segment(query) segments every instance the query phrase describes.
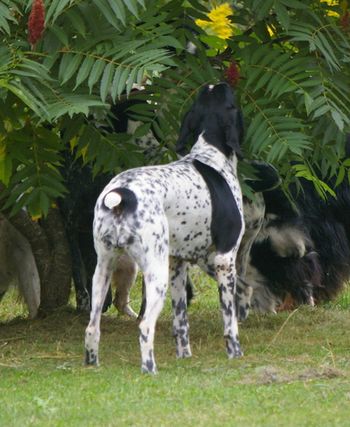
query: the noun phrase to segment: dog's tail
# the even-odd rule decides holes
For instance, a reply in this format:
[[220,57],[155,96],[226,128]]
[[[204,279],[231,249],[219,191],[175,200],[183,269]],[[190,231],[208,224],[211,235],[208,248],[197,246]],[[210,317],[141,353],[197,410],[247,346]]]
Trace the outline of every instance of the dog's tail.
[[108,192],[104,199],[104,205],[109,209],[113,209],[119,205],[121,203],[122,199],[121,195],[115,191]]
[[120,187],[111,190],[104,196],[103,203],[106,208],[110,210],[115,211],[127,213],[132,213],[136,210],[137,206],[137,200],[136,196],[134,192],[127,188]]

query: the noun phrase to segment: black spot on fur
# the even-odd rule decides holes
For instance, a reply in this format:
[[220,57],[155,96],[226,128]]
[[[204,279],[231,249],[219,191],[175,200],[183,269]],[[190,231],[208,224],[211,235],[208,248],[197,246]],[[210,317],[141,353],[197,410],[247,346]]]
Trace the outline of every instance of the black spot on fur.
[[146,297],[145,282],[143,277],[142,282],[142,301],[138,317],[138,319],[140,322],[143,318],[146,308]]
[[85,364],[88,365],[97,365],[97,359],[96,355],[92,349],[90,350],[86,350],[85,353]]

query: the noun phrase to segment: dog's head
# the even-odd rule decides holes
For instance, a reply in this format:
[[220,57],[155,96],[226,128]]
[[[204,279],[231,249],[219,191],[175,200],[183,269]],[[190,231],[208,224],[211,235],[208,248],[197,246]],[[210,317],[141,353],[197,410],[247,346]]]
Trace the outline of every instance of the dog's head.
[[247,184],[249,185],[254,192],[264,192],[272,190],[277,187],[281,184],[281,178],[276,168],[271,164],[266,162],[253,160],[249,162],[254,170],[254,177],[250,177],[246,179]]
[[237,107],[232,89],[227,83],[220,83],[215,85],[206,85],[200,92],[191,109],[185,116],[182,123],[179,136],[176,147],[176,152],[182,155],[186,152],[186,145],[195,143],[202,132],[205,140],[216,147],[226,155],[230,155],[234,151],[238,157],[242,156],[241,150],[240,146],[243,140],[243,119],[241,111]]

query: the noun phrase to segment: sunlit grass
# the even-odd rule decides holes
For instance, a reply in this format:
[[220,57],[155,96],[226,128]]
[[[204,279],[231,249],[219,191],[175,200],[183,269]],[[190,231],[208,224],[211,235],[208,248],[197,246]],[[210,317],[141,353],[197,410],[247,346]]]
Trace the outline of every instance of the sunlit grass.
[[[99,368],[83,367],[83,339],[88,315],[77,315],[72,308],[61,310],[45,319],[26,320],[26,310],[12,291],[0,304],[0,426],[256,426],[348,426],[350,396],[350,334],[350,293],[348,288],[334,303],[315,308],[301,307],[292,312],[283,312],[276,315],[252,315],[240,328],[240,340],[246,355],[241,359],[230,361],[226,358],[218,300],[215,283],[195,270],[192,275],[196,285],[196,296],[189,310],[193,358],[186,360],[176,360],[174,343],[171,334],[171,308],[168,300],[157,325],[155,350],[159,371],[158,376],[141,375],[137,325],[134,320],[119,316],[114,308],[102,317],[101,364]],[[140,280],[132,293],[132,305],[137,311],[140,304]]]

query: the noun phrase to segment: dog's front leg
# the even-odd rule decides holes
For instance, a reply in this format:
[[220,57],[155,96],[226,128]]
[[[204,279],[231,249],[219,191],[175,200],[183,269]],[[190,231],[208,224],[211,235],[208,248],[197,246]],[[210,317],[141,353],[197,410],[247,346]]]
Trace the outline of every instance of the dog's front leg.
[[224,336],[226,340],[226,346],[229,359],[230,358],[240,357],[243,354],[241,350],[238,338],[238,324],[236,312],[235,295],[236,278],[235,259],[234,254],[230,252],[225,254],[217,254],[215,257],[215,268],[218,285],[220,302],[224,325]]
[[111,283],[111,281],[114,265],[114,257],[112,252],[103,251],[98,251],[98,257],[97,264],[93,278],[91,310],[90,315],[90,321],[86,329],[85,336],[85,363],[88,365],[98,365],[98,351],[100,336],[100,323],[102,310],[106,295]]
[[189,327],[187,313],[187,297],[186,293],[187,271],[187,263],[181,260],[173,258],[170,258],[170,265],[169,270],[172,302],[173,314],[173,333],[176,343],[176,354],[178,358],[182,358],[191,357],[191,352],[189,340]]

